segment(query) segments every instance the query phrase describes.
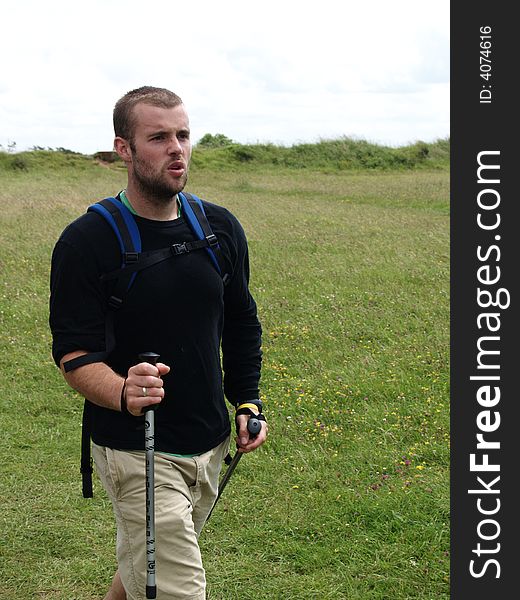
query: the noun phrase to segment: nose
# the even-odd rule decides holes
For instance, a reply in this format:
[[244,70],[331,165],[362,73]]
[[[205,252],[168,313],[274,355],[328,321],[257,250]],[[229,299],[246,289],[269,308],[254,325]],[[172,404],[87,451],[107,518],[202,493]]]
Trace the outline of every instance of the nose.
[[182,154],[183,150],[182,146],[176,136],[171,136],[168,146],[168,153],[171,155],[177,155]]

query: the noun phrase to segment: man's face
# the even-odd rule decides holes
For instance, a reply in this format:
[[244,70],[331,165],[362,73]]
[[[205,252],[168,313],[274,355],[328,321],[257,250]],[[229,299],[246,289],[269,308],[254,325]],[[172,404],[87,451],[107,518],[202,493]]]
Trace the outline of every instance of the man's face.
[[151,199],[161,202],[167,202],[185,187],[188,175],[188,168],[191,155],[191,147],[189,121],[185,108],[181,105],[171,108],[162,108],[141,103],[134,107],[135,126],[133,139],[130,145],[132,155],[129,172],[135,183],[145,195]]

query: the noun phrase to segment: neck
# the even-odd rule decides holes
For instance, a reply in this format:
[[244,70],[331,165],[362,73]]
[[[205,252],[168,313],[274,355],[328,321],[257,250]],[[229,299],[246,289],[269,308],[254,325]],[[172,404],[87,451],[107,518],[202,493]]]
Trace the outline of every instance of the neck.
[[142,192],[129,184],[124,193],[132,207],[139,216],[152,220],[163,221],[175,220],[178,216],[178,210],[177,193],[170,198],[160,199],[143,194]]

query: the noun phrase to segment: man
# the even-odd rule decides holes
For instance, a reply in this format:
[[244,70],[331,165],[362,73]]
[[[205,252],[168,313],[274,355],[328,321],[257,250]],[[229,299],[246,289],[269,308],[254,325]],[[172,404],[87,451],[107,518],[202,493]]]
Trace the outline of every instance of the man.
[[[105,348],[106,306],[115,281],[101,277],[121,267],[121,251],[113,230],[98,213],[88,212],[65,228],[53,251],[51,275],[50,323],[53,336],[53,355],[69,385],[90,401],[94,461],[101,480],[113,504],[117,527],[118,570],[106,599],[144,599],[146,566],[143,408],[156,404],[155,442],[156,581],[159,599],[205,599],[205,576],[197,539],[216,497],[220,467],[229,447],[230,424],[224,396],[236,407],[247,404],[249,408],[236,418],[238,451],[251,452],[265,441],[268,429],[264,420],[259,434],[253,438],[247,431],[247,420],[261,411],[258,388],[261,362],[261,330],[254,301],[248,289],[249,272],[247,242],[242,228],[232,213],[221,207],[204,201],[204,210],[220,246],[222,258],[231,277],[225,284],[204,249],[169,258],[139,272],[113,320],[115,347],[102,362],[88,362]],[[191,154],[189,119],[180,97],[162,88],[145,87],[128,92],[114,108],[115,150],[127,166],[128,186],[116,197],[134,212],[144,251],[158,250],[195,239],[179,208],[178,195],[186,185]],[[156,365],[136,360],[139,352],[156,351],[161,357]]]

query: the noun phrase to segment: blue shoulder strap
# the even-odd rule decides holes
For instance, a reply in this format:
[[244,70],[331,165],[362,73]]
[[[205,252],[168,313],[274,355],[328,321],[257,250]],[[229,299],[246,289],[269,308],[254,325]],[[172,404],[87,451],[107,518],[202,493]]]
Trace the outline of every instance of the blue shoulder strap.
[[[180,192],[179,195],[182,211],[193,232],[199,240],[207,239],[208,243],[206,250],[219,274],[225,278],[217,254],[219,250],[218,240],[210,228],[201,199],[193,194]],[[196,212],[199,213],[198,217]]]
[[[108,300],[108,307],[115,310],[120,306],[125,293],[131,286],[136,276],[136,272],[129,270],[125,273],[124,268],[128,265],[137,261],[141,250],[141,241],[139,231],[131,213],[121,202],[110,196],[88,207],[87,212],[95,212],[102,216],[112,228],[120,245],[122,260],[121,276],[114,287],[114,293]],[[86,364],[105,360],[115,346],[112,318],[112,313],[108,310],[105,327],[105,341],[106,347],[105,351],[92,352],[67,361],[64,365],[64,371],[68,372]]]
[[90,206],[87,211],[96,212],[106,220],[113,230],[119,243],[122,259],[120,270],[104,276],[104,278],[112,278],[116,275],[120,277],[114,297],[108,302],[115,307],[120,304],[123,293],[129,290],[134,281],[138,271],[170,256],[170,250],[175,254],[181,253],[204,247],[212,263],[222,278],[225,285],[230,281],[230,274],[221,253],[217,238],[214,234],[206,216],[202,200],[193,194],[185,192],[179,194],[183,215],[196,238],[197,242],[187,242],[181,245],[176,244],[170,249],[148,253],[142,253],[140,233],[132,212],[120,201],[113,197],[109,197]]
[[124,257],[126,252],[133,252],[137,253],[141,251],[141,241],[139,231],[136,223],[131,212],[123,203],[112,197],[108,197],[88,207],[88,211],[96,212],[105,218],[114,231],[119,242],[122,256]]

